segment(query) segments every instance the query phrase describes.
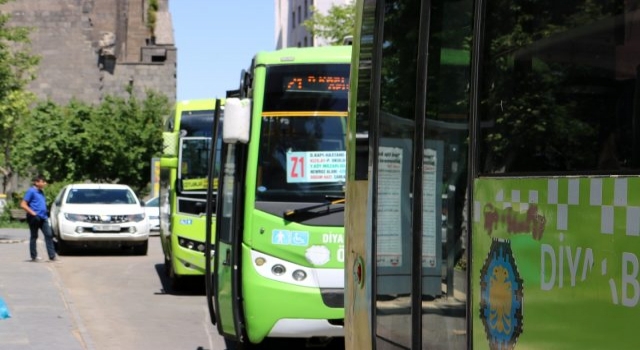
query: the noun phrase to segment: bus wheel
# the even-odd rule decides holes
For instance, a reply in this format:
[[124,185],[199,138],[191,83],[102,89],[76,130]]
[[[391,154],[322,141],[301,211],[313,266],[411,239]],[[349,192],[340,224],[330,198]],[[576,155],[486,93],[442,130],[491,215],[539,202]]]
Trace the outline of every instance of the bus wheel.
[[253,344],[249,343],[242,343],[232,339],[224,338],[226,349],[227,350],[248,350],[257,349],[258,347]]
[[181,284],[182,280],[175,272],[170,261],[165,263],[170,267],[168,269],[169,273],[170,287],[171,285],[172,290],[177,291],[181,289],[182,283]]
[[165,255],[164,266],[164,270],[165,276],[170,277],[171,273],[170,271],[171,269],[171,263],[170,259],[166,256]]
[[227,350],[237,350],[239,349],[237,341],[224,338],[226,349]]

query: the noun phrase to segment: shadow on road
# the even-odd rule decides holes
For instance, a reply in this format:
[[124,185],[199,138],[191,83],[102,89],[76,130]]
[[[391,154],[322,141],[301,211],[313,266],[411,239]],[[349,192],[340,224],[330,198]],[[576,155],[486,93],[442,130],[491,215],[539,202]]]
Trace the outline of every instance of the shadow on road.
[[155,269],[162,286],[162,291],[155,294],[166,294],[186,296],[205,296],[206,294],[204,276],[184,276],[180,278],[179,288],[172,287],[172,284],[170,279],[165,272],[164,264],[155,264]]
[[[129,246],[121,246],[117,244],[109,242],[102,242],[98,243],[89,243],[82,245],[77,245],[69,246],[68,250],[63,254],[58,254],[64,257],[65,256],[133,256],[137,255],[133,252],[133,247]],[[58,243],[54,239],[54,244]]]

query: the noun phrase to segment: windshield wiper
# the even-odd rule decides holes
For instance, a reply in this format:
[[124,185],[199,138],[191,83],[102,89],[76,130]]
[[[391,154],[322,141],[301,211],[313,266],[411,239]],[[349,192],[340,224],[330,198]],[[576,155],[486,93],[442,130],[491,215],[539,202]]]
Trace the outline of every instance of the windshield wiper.
[[[288,210],[283,213],[283,218],[287,219],[301,214],[322,215],[328,214],[337,211],[344,210],[344,207],[337,208],[331,209],[332,205],[340,204],[344,204],[346,200],[344,197],[334,196],[325,196],[328,202],[316,205],[313,205],[296,209]],[[314,209],[318,209],[321,208],[326,208],[325,210],[317,211],[313,211]]]

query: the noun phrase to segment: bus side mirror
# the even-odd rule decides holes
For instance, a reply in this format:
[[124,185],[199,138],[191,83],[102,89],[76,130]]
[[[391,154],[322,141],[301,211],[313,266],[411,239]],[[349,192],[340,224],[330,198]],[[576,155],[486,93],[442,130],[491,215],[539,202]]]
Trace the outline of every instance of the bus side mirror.
[[178,158],[174,157],[161,157],[160,160],[160,167],[163,168],[168,168],[177,169],[178,163]]
[[251,99],[228,98],[225,103],[225,113],[223,125],[223,132],[222,136],[225,143],[235,143],[239,142],[243,143],[247,143],[249,139],[250,125]]
[[163,150],[162,154],[164,155],[171,156],[177,156],[176,151],[179,138],[179,133],[177,132],[163,132]]

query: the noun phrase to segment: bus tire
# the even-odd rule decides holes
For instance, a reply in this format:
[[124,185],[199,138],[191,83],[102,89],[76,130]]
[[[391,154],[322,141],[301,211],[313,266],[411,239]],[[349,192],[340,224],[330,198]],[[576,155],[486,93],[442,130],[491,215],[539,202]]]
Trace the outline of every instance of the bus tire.
[[225,346],[226,346],[226,350],[237,350],[239,349],[237,341],[224,338]]
[[164,273],[166,277],[170,277],[171,273],[170,271],[171,269],[171,261],[165,254],[164,265]]
[[168,271],[168,275],[171,289],[175,291],[179,291],[181,289],[182,285],[182,280],[180,276],[176,274],[174,270],[170,261],[167,261],[165,266],[167,266],[170,268],[166,269],[165,267],[165,271],[169,270]]
[[250,350],[259,348],[255,345],[247,342],[239,342],[236,340],[232,339],[224,338],[226,349],[227,350]]

